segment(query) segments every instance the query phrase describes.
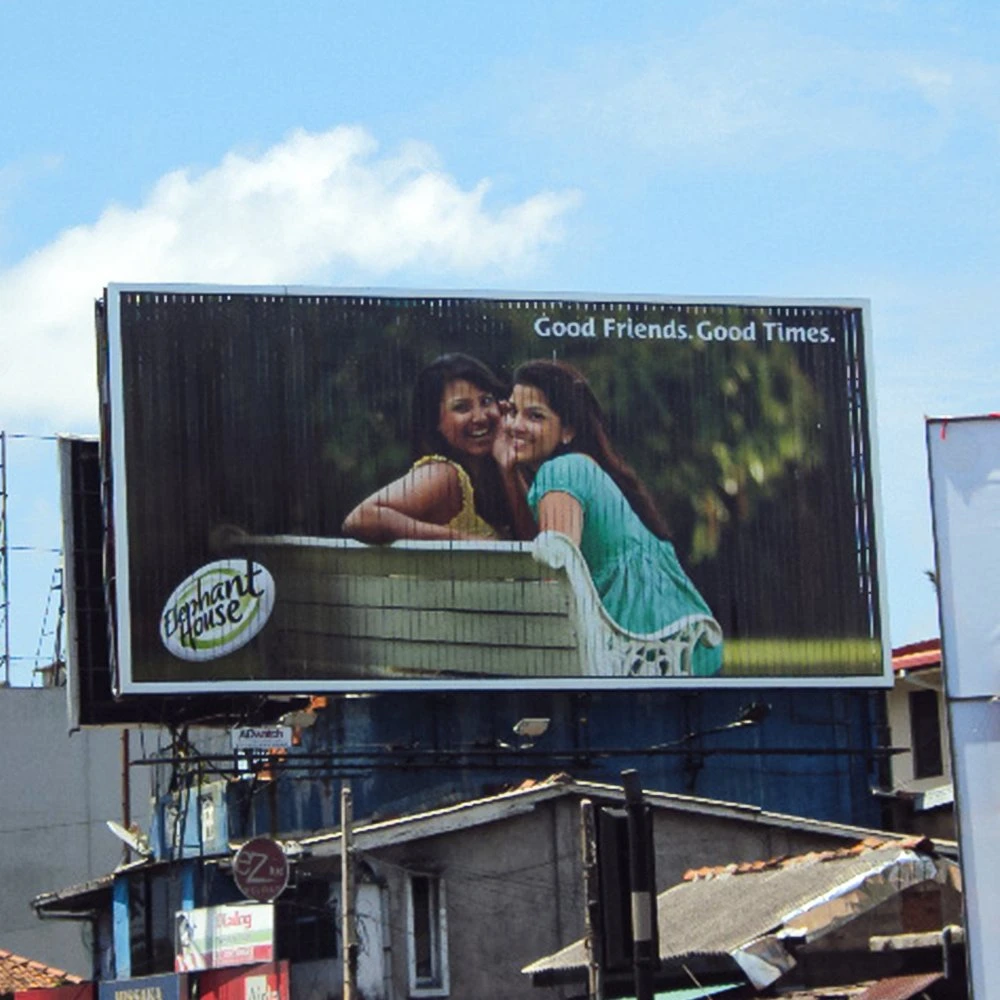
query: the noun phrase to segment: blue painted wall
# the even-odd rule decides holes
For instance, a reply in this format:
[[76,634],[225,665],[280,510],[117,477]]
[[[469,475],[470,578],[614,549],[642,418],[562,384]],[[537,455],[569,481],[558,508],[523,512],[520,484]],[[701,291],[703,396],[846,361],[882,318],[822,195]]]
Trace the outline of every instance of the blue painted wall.
[[[355,816],[396,815],[448,800],[472,797],[563,770],[578,778],[619,783],[621,769],[635,767],[647,788],[757,805],[766,809],[862,826],[881,826],[881,810],[870,789],[880,784],[880,748],[886,736],[881,692],[799,688],[795,690],[633,691],[580,694],[565,692],[454,693],[450,694],[399,693],[362,698],[332,699],[313,727],[304,731],[300,753],[315,755],[311,768],[281,773],[275,783],[240,783],[230,789],[229,836],[237,837],[276,832],[288,833],[335,826],[339,821],[340,777],[351,777]],[[522,717],[550,717],[550,730],[526,751],[511,727]],[[734,721],[753,701],[769,704],[771,713],[759,725],[711,732]],[[666,744],[669,752],[642,752]]]

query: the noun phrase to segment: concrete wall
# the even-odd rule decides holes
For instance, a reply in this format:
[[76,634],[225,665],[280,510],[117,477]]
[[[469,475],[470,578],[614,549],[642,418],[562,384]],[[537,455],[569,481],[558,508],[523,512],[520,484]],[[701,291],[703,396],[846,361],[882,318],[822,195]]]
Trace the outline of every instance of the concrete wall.
[[[92,975],[88,925],[71,921],[39,921],[29,903],[39,893],[62,889],[112,871],[122,858],[122,844],[109,832],[104,821],[121,818],[121,747],[119,730],[93,730],[68,734],[65,688],[0,689],[0,731],[3,741],[3,765],[0,769],[0,829],[4,838],[0,855],[0,947],[85,977]],[[133,791],[133,815],[143,826],[148,820],[148,788]]]
[[914,778],[913,753],[896,754],[892,758],[892,780],[894,788],[912,791],[924,791],[952,781],[949,738],[948,734],[947,704],[943,688],[943,679],[940,669],[918,671],[907,677],[897,678],[893,687],[887,694],[887,709],[891,735],[891,745],[897,747],[909,747],[911,743],[909,696],[911,692],[923,689],[932,689],[938,693],[938,708],[942,746],[942,754],[944,771],[942,775],[919,779]]
[[549,805],[530,814],[467,831],[424,840],[379,852],[375,868],[388,884],[389,923],[393,931],[390,964],[393,998],[408,997],[408,958],[406,928],[407,872],[437,874],[444,880],[447,909],[447,930],[451,997],[503,998],[537,996],[538,1000],[548,991],[536,991],[520,972],[520,966],[571,941],[582,934],[582,881],[579,875],[579,836],[576,817]]

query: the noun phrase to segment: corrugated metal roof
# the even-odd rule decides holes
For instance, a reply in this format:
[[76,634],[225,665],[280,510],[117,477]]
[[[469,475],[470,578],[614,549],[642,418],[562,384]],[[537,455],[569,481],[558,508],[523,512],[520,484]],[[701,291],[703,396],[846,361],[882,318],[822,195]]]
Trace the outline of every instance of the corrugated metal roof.
[[[533,809],[543,801],[568,795],[606,801],[625,801],[622,786],[574,779],[567,774],[558,774],[539,782],[526,783],[514,789],[483,798],[465,801],[426,811],[355,825],[354,835],[358,848],[367,850],[480,825]],[[677,794],[645,790],[644,799],[653,808],[685,813],[722,817],[808,832],[820,833],[854,843],[866,837],[892,838],[891,833],[763,810],[756,806]],[[328,829],[302,838],[297,842],[316,856],[339,856],[340,832]]]
[[[625,801],[622,786],[575,779],[566,774],[555,774],[542,781],[526,782],[516,788],[493,795],[392,818],[356,823],[353,833],[358,850],[371,850],[495,822],[516,814],[529,812],[545,801],[564,796],[588,797],[600,801]],[[722,818],[811,833],[818,833],[852,843],[870,836],[893,837],[881,831],[764,810],[756,806],[664,792],[646,790],[643,797],[651,807],[667,811]],[[91,882],[38,895],[32,903],[36,910],[86,909],[112,888],[113,876],[108,875]],[[294,840],[283,840],[287,853],[293,854],[306,848],[314,858],[339,858],[341,836],[339,830],[325,830]],[[137,867],[169,866],[174,862],[143,859],[117,868],[115,875]],[[957,853],[957,845],[949,841],[935,841],[939,849],[948,854]],[[229,858],[229,852],[207,857]],[[899,835],[898,842],[904,842],[906,835]]]
[[57,968],[47,966],[40,962],[0,949],[0,994],[12,993],[16,991],[79,984],[83,982],[82,978]]
[[871,985],[868,989],[856,996],[853,1000],[909,1000],[944,977],[942,973],[929,973],[894,977],[883,979]]
[[886,866],[893,866],[910,852],[893,845],[856,854],[835,852],[832,857],[826,852],[777,867],[746,873],[736,873],[680,884],[659,897],[658,914],[661,930],[661,955],[667,959],[684,957],[688,954],[731,954],[750,942],[780,928],[790,920],[801,922],[799,914],[839,891],[843,891]]
[[[932,859],[914,852],[910,846],[883,843],[878,846],[864,847],[856,851],[817,852],[785,860],[770,866],[712,870],[709,876],[689,879],[658,895],[658,919],[661,957],[668,963],[696,956],[734,956],[758,940],[785,930],[811,927],[810,910],[817,911],[828,900],[859,887],[886,871],[894,876],[891,882],[879,887],[883,892],[901,892],[906,882],[897,877],[909,866],[915,866],[914,878],[921,879],[924,865],[935,865]],[[530,974],[584,970],[587,964],[582,939],[524,968]]]

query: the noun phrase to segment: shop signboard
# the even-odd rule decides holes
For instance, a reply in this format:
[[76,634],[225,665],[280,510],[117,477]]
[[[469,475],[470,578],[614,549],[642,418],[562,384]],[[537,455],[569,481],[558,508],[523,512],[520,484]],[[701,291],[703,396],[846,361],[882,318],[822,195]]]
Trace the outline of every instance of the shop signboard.
[[281,845],[270,837],[256,837],[242,845],[233,858],[233,875],[238,888],[247,898],[261,902],[269,902],[280,896],[287,886],[290,874],[289,861]]
[[105,482],[109,482],[117,687],[124,694],[539,688],[556,689],[802,685],[875,686],[888,683],[866,301],[776,300],[112,285],[99,316]]
[[211,970],[200,974],[198,982],[200,1000],[289,1000],[289,962],[280,961],[243,968]]
[[93,1000],[95,984],[90,981],[61,986],[42,988],[35,988],[28,990],[17,990],[12,992],[13,1000]]
[[115,980],[103,980],[99,982],[99,1000],[189,1000],[188,979],[186,975],[174,973],[156,975]]
[[176,916],[176,952],[175,967],[177,972],[189,972],[224,967],[255,964],[274,961],[274,909],[272,904],[257,904],[212,906],[179,911]]

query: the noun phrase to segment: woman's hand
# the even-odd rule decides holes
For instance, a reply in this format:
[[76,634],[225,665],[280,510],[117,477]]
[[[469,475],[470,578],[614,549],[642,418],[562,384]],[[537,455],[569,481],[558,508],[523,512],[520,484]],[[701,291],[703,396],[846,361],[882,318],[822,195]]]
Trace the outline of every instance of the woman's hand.
[[509,424],[506,418],[500,423],[494,438],[493,449],[493,459],[504,474],[513,472],[517,460],[513,437]]
[[[527,501],[528,484],[523,469],[518,467],[514,441],[509,421],[505,419],[498,430],[494,441],[493,458],[500,472],[508,506],[511,513],[514,539],[529,540],[535,537],[537,529]],[[501,403],[502,411],[507,414],[510,404]]]

